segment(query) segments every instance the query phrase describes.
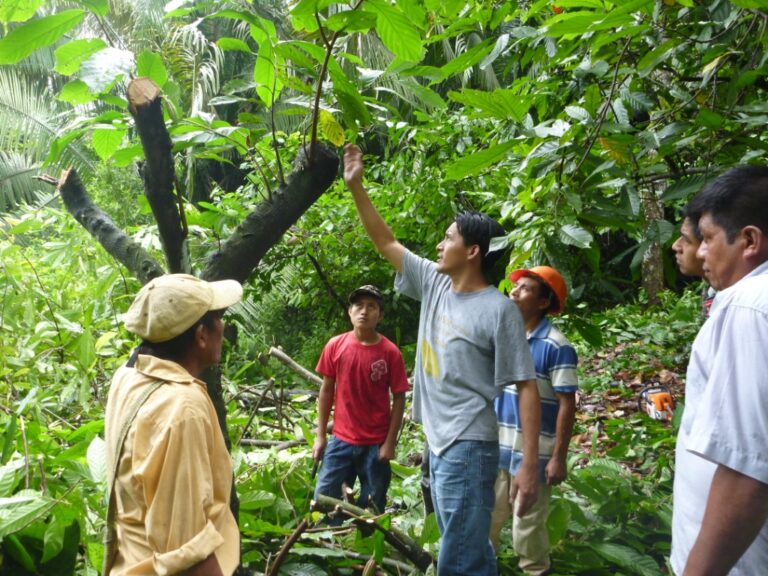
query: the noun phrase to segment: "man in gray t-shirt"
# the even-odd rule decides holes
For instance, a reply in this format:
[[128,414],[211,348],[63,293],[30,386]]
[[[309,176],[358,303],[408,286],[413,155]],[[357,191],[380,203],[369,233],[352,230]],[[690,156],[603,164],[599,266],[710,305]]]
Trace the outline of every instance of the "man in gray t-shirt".
[[345,181],[353,196],[361,220],[376,248],[398,271],[396,286],[398,290],[421,301],[417,363],[415,369],[414,418],[423,422],[430,450],[430,474],[433,504],[442,539],[438,561],[438,575],[497,575],[495,555],[489,540],[490,519],[494,504],[494,485],[499,458],[498,432],[493,400],[505,386],[516,385],[518,389],[524,441],[522,466],[511,494],[518,515],[524,515],[536,499],[538,487],[537,469],[540,404],[534,370],[521,317],[515,305],[489,284],[485,276],[500,254],[489,252],[490,238],[505,234],[502,227],[486,215],[469,212],[461,213],[446,231],[444,239],[437,247],[437,263],[413,255],[398,242],[371,202],[362,184],[363,163],[360,149],[350,144],[345,149]]

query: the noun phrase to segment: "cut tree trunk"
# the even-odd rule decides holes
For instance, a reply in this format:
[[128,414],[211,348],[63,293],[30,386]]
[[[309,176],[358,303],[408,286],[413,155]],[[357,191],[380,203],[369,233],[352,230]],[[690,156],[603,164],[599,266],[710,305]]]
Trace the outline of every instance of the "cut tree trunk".
[[160,88],[150,78],[136,78],[129,84],[127,92],[129,109],[135,120],[144,151],[145,162],[142,171],[145,193],[158,225],[161,241],[170,273],[190,272],[190,265],[186,239],[187,230],[183,210],[183,205],[176,189],[176,178],[172,153],[172,143],[164,121]]

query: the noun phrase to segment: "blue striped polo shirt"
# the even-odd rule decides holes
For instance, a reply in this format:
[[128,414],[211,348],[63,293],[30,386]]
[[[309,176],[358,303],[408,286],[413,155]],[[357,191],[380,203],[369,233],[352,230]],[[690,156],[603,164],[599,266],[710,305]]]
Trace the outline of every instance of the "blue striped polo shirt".
[[[557,418],[559,407],[556,393],[576,393],[578,386],[576,370],[577,358],[575,350],[565,336],[544,317],[537,327],[527,335],[527,339],[535,367],[542,407],[541,430],[539,438],[539,475],[541,483],[545,482],[544,470],[552,455],[555,443]],[[516,386],[507,386],[495,401],[495,409],[499,425],[500,460],[499,467],[508,471],[514,476],[522,464],[523,447],[522,432],[519,414],[519,400]]]

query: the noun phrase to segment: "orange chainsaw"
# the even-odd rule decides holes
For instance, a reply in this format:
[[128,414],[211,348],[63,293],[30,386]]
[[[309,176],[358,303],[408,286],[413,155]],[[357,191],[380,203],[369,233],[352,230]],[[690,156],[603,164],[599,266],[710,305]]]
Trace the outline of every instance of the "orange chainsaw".
[[671,421],[672,419],[675,406],[671,392],[667,386],[654,384],[654,385],[647,386],[640,391],[638,399],[638,409],[644,412],[652,418],[656,420],[662,420]]

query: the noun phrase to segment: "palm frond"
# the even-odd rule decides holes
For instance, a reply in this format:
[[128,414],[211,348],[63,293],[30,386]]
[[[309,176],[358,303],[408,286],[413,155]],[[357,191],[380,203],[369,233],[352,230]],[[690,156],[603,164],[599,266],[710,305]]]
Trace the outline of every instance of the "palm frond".
[[23,203],[29,203],[35,200],[42,191],[47,187],[33,178],[39,171],[39,163],[24,154],[14,151],[2,151],[0,155],[0,211],[6,211],[14,208]]

